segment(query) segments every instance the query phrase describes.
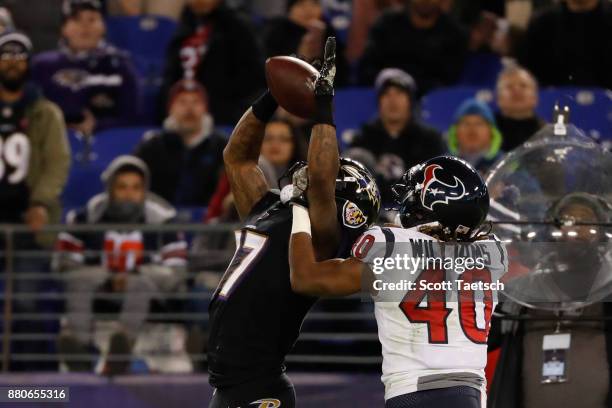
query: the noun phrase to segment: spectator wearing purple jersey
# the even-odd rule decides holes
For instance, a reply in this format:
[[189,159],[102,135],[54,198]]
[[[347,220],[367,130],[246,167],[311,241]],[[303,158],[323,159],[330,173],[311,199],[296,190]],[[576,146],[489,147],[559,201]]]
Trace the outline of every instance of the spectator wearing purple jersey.
[[104,41],[105,27],[99,0],[65,0],[62,11],[63,15],[62,36],[59,49],[42,53],[35,58],[33,64],[33,78],[42,88],[46,96],[62,107],[68,126],[87,135],[106,128],[129,125],[134,123],[138,116],[138,100],[139,90],[136,75],[130,59],[127,54]]

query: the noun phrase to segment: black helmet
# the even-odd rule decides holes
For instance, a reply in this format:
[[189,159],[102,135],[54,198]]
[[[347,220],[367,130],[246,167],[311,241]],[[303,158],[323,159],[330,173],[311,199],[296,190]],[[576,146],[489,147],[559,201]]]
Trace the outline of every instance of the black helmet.
[[[379,190],[374,177],[366,167],[357,161],[349,158],[340,158],[340,165],[335,187],[338,219],[345,227],[358,229],[363,226],[369,227],[376,222],[380,209],[381,199]],[[294,175],[299,174],[297,183],[300,187],[300,191],[304,191],[307,187],[306,169],[307,163],[302,161],[294,164],[279,180],[279,187],[284,179],[296,181]],[[295,199],[307,206],[307,197],[302,194]]]
[[404,227],[410,227],[430,222],[437,222],[450,234],[470,235],[484,220],[487,215],[489,207],[489,197],[486,185],[476,170],[469,164],[463,160],[450,156],[439,156],[426,161],[409,169],[402,177],[399,182],[392,187],[398,207],[401,222]]
[[355,160],[347,158],[340,158],[340,165],[338,177],[336,180],[336,201],[339,221],[345,226],[349,228],[359,228],[365,225],[369,227],[376,222],[379,214],[381,201],[380,192],[376,183],[375,178],[365,166]]

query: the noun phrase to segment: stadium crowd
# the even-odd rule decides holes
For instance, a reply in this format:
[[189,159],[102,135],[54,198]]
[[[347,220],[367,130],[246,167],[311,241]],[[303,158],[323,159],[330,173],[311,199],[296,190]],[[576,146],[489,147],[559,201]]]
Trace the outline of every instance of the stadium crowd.
[[[228,183],[223,173],[223,150],[231,127],[265,86],[264,61],[270,56],[295,54],[307,60],[320,59],[327,36],[338,36],[338,88],[367,87],[375,91],[377,108],[375,116],[358,118],[362,126],[342,137],[345,155],[362,161],[376,174],[385,202],[391,199],[390,187],[410,166],[446,152],[465,159],[484,175],[506,153],[518,147],[546,124],[537,112],[539,88],[572,85],[612,90],[612,29],[612,3],[608,0],[493,0],[170,0],[0,0],[0,224],[25,224],[32,231],[14,242],[15,250],[57,249],[52,259],[15,259],[15,270],[51,270],[68,272],[66,319],[57,347],[64,356],[91,351],[91,318],[95,292],[124,293],[126,301],[118,308],[124,328],[111,339],[111,348],[128,351],[135,332],[145,319],[152,294],[191,290],[186,279],[188,243],[181,234],[165,234],[161,240],[130,228],[94,233],[38,233],[48,224],[170,224],[181,219],[182,209],[199,209],[197,222],[213,224],[237,221]],[[310,123],[281,109],[267,125],[259,165],[272,186],[293,163],[305,159]],[[89,187],[68,176],[97,159],[71,153],[72,141],[94,146],[116,128],[149,128],[132,147],[126,143],[104,166],[102,192],[80,202],[61,203],[66,191]],[[457,105],[445,133],[434,129],[421,114],[421,100],[433,91],[459,84],[494,88],[494,104],[474,98]],[[24,301],[16,303],[14,312],[41,312],[41,303]],[[19,280],[15,291],[37,292],[41,285]],[[107,373],[125,372],[130,367],[120,363],[104,367]],[[55,330],[32,323],[14,331]],[[92,370],[92,365],[76,361],[69,369]],[[163,30],[163,39],[143,35],[149,25],[155,33]],[[13,369],[40,369],[40,363],[15,365]],[[130,25],[143,36],[130,44]],[[28,345],[13,350],[33,351]]]

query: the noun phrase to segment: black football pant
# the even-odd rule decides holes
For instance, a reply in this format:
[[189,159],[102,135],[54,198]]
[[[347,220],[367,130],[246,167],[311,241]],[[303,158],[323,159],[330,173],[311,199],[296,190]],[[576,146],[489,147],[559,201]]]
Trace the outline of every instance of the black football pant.
[[481,408],[481,393],[477,389],[467,386],[452,387],[420,391],[402,395],[387,400],[385,404],[385,408]]
[[220,389],[215,389],[213,396],[209,404],[209,408],[252,408],[295,408],[295,393],[294,388],[288,377],[284,373],[280,376],[270,377],[259,379],[246,383],[231,387]]

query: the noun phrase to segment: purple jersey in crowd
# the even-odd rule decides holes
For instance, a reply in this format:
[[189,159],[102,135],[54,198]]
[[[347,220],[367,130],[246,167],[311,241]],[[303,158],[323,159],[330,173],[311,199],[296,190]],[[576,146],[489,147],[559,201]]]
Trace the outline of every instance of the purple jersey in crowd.
[[84,110],[89,109],[97,119],[96,130],[134,124],[139,114],[139,90],[136,73],[129,56],[124,52],[106,43],[102,43],[93,51],[75,53],[63,44],[58,50],[41,53],[34,58],[32,66],[33,80],[41,86],[45,95],[61,107],[68,123],[81,123]]

